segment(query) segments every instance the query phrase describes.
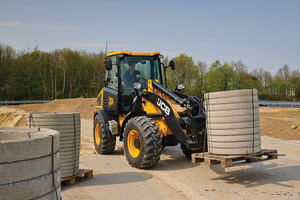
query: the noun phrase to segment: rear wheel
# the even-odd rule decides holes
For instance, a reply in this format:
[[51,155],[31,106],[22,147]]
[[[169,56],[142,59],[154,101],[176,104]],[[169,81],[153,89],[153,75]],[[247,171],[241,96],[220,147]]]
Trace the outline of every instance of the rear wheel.
[[161,152],[162,148],[162,140],[158,128],[155,124],[155,122],[150,119],[146,117],[134,117],[128,121],[125,127],[124,134],[124,143],[123,141],[125,155],[128,162],[131,166],[138,168],[150,168],[157,164],[160,159]]
[[103,121],[99,115],[97,115],[94,120],[94,129],[93,133],[94,139],[94,143],[96,151],[100,154],[108,154],[113,152],[115,148],[116,141],[116,137],[114,136],[110,136],[110,137],[105,134],[104,126],[104,122]]

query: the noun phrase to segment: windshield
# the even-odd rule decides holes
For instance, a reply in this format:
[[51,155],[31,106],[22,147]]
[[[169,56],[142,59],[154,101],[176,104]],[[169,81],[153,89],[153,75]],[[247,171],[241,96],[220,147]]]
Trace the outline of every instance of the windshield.
[[[145,79],[143,82],[148,83],[147,82],[148,79],[158,79],[161,84],[160,69],[159,71],[160,64],[159,59],[158,57],[140,56],[125,56],[121,58],[120,59],[120,65],[122,82],[127,82],[129,83],[124,83],[127,87],[131,87],[131,83],[134,82],[142,82],[138,79]],[[143,89],[145,86],[143,83],[142,85]]]

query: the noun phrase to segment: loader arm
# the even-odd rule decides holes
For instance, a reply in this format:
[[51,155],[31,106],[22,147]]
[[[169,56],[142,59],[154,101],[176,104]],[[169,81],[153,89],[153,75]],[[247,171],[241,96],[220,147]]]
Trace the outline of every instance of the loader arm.
[[[150,102],[162,111],[164,117],[168,127],[176,138],[182,143],[185,144],[188,149],[192,149],[200,147],[200,143],[196,141],[194,141],[188,137],[187,136],[181,127],[177,119],[171,106],[165,99],[158,95],[154,93],[146,91],[142,91],[140,96]],[[177,95],[179,101],[180,98]]]

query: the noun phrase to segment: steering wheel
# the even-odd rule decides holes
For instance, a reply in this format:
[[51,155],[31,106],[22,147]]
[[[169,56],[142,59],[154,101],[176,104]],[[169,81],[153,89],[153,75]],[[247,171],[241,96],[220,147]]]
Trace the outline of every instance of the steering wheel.
[[148,81],[144,78],[137,78],[135,79],[134,79],[130,82],[133,83],[138,82],[142,83],[146,83]]

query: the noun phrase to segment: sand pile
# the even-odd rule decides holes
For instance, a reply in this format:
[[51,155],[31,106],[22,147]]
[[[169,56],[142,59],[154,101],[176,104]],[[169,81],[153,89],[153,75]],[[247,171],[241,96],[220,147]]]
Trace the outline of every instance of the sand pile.
[[261,107],[259,108],[260,112],[260,117],[261,135],[264,135],[282,139],[287,140],[300,140],[300,109],[298,108],[273,108]]
[[26,126],[26,113],[37,112],[79,112],[81,119],[92,119],[93,115],[93,111],[95,110],[96,104],[96,98],[80,98],[76,99],[58,99],[48,103],[38,104],[27,104],[15,106],[0,107],[0,127],[13,127]]
[[26,124],[26,113],[24,110],[11,108],[3,107],[1,107],[0,110],[0,127],[16,127],[25,126]]
[[78,98],[76,99],[58,99],[48,103],[40,104],[27,104],[16,106],[11,106],[8,108],[15,108],[19,109],[24,110],[28,113],[31,112],[79,112],[82,119],[92,119],[93,115],[93,111],[95,110],[96,104],[96,98]]

